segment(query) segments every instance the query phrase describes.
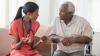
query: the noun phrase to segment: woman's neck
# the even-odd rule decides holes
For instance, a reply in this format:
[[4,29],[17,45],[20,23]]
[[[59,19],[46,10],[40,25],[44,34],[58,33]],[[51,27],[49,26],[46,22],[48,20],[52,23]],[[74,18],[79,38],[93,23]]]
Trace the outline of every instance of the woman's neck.
[[24,16],[24,21],[28,22],[29,21],[31,20],[27,17],[29,16]]

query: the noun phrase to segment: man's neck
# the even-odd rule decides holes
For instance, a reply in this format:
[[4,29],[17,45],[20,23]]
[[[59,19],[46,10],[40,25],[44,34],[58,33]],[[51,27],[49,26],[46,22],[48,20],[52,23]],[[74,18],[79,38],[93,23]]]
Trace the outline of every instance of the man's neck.
[[66,25],[72,20],[73,16],[66,18],[64,21]]

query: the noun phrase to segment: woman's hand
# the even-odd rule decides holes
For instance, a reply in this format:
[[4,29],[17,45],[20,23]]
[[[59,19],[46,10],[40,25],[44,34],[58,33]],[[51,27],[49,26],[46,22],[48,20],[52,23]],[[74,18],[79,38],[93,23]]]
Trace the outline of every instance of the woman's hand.
[[27,38],[24,38],[24,37],[20,40],[24,43],[27,43],[29,40],[28,36]]

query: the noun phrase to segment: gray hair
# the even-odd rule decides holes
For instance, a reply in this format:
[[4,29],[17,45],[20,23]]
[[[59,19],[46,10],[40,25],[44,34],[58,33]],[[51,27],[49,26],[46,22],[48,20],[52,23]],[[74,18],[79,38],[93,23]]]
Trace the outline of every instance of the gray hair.
[[73,3],[68,1],[66,2],[62,3],[68,5],[68,8],[69,12],[74,12],[75,11],[75,7]]

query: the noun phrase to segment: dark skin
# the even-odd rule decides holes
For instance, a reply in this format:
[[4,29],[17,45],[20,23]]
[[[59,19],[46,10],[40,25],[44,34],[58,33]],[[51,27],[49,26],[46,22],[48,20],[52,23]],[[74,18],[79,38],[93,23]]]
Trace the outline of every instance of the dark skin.
[[[75,38],[77,36],[70,37],[65,36],[68,38],[64,38],[60,41],[62,42],[64,46],[69,46],[73,44],[73,43],[82,44],[87,44],[93,40],[91,39],[87,36],[78,36],[79,37]],[[67,4],[63,4],[61,7],[59,15],[60,15],[60,19],[63,20],[64,20],[65,24],[67,25],[72,19],[74,11],[73,12],[69,12],[68,9],[68,5]]]
[[[30,36],[26,36],[24,39],[24,37],[21,39],[19,39],[19,37],[17,35],[12,37],[14,37],[15,44],[16,42],[15,48],[16,50],[20,50],[20,48],[23,43],[26,43],[29,44],[32,48],[33,44],[33,40],[28,37]],[[36,10],[36,11],[32,13],[30,12],[28,12],[25,16],[25,20],[24,18],[25,22],[26,22],[30,20],[31,20],[35,21],[39,15],[38,12],[38,10]]]
[[24,40],[21,40],[17,37],[19,36],[12,36],[15,38],[13,38],[16,44],[15,47],[16,50],[20,50],[20,45],[21,47],[22,43],[24,43]]
[[71,20],[73,16],[74,10],[73,12],[69,12],[68,10],[68,6],[64,4],[63,4],[60,9],[59,15],[61,20],[64,20],[65,24],[67,25]]
[[[87,36],[75,36],[69,37],[67,36],[62,38],[61,36],[61,40],[60,40],[64,46],[69,46],[75,43],[80,44],[87,44],[93,40]],[[67,4],[63,4],[60,9],[59,16],[60,14],[60,19],[63,20],[64,20],[65,24],[68,25],[68,24],[72,19],[74,12],[73,10],[73,12],[69,12],[68,9],[68,5]],[[52,43],[53,38],[50,38],[46,36],[43,36],[41,39],[45,42],[47,42],[47,40],[50,40]]]
[[[69,46],[73,44],[73,43],[82,44],[87,44],[93,40],[87,36],[74,36],[70,37],[66,36],[66,37],[61,38],[63,37],[60,38],[63,40],[60,40],[64,46]],[[69,12],[68,9],[68,5],[67,4],[63,4],[60,9],[59,16],[60,14],[60,19],[63,20],[64,20],[65,24],[68,25],[68,24],[72,19],[74,12],[73,10],[73,12]],[[51,39],[49,38],[47,39],[46,35],[44,39],[43,37],[44,41],[50,40],[51,42],[53,39],[52,37]]]

